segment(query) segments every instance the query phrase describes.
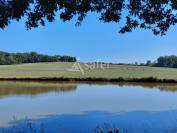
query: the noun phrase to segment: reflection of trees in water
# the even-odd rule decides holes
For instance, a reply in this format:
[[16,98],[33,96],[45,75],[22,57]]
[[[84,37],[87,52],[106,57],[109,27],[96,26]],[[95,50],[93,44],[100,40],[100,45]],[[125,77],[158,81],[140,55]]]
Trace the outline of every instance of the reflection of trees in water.
[[44,82],[22,82],[6,81],[1,81],[0,84],[0,96],[17,95],[36,95],[44,93],[53,92],[65,92],[72,91],[76,90],[77,86],[75,83],[60,83]]
[[84,82],[85,84],[92,85],[98,85],[102,86],[109,85],[113,85],[117,86],[116,85],[120,87],[130,86],[131,87],[143,87],[147,89],[158,89],[162,91],[166,91],[175,92],[177,91],[177,83],[145,83],[141,82],[143,83],[139,82],[118,82],[120,83],[113,82],[109,83],[111,82]]
[[177,91],[177,84],[173,83],[140,83],[128,82],[130,83],[124,82],[117,83],[101,82],[77,82],[73,83],[63,82],[30,82],[22,81],[24,82],[16,81],[18,82],[10,81],[0,81],[0,97],[2,97],[12,95],[36,95],[44,93],[55,92],[65,92],[72,91],[76,90],[77,86],[81,84],[105,86],[106,85],[116,85],[120,87],[127,86],[134,86],[134,87],[138,86],[143,87],[147,89],[158,89],[162,91],[166,91],[175,92]]
[[147,89],[159,89],[161,91],[165,91],[176,92],[177,90],[177,84],[175,83],[135,83],[131,82],[133,83],[119,83],[119,86],[138,86],[143,87]]

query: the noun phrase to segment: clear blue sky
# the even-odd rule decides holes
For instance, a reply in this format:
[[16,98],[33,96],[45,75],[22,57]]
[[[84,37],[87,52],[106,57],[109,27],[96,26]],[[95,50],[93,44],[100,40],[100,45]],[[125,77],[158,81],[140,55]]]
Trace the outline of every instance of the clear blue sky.
[[161,55],[168,55],[173,54],[177,55],[177,27],[172,27],[166,36],[161,37],[153,35],[150,31],[136,30],[131,33],[123,34],[125,35],[118,34],[119,24],[115,24],[113,23],[107,24],[99,22],[95,15],[89,15],[84,21],[80,27],[75,27],[74,24],[75,21],[64,23],[58,20],[53,23],[48,24],[44,27],[27,31],[23,22],[18,23],[14,22],[5,29],[0,31],[0,51],[17,52],[24,52],[35,51],[41,53],[52,55],[58,54],[61,55],[68,55],[75,56],[82,61],[95,61],[99,60],[109,62],[122,62],[129,63],[137,61],[140,62],[144,62],[149,59],[154,60]]

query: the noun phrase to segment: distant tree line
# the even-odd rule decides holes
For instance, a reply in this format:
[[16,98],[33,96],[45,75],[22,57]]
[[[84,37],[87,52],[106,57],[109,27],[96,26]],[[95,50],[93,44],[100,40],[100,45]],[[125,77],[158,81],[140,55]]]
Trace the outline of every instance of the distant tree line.
[[108,64],[117,65],[129,65],[133,66],[131,65],[136,66],[144,66],[159,67],[164,67],[173,68],[177,68],[177,56],[173,55],[169,55],[171,56],[161,56],[154,61],[148,60],[147,59],[146,63],[140,63],[136,62],[130,63],[110,63]]
[[169,55],[171,56],[161,56],[155,61],[148,60],[146,63],[140,63],[139,65],[149,66],[156,67],[166,67],[173,68],[177,68],[177,56],[173,55]]
[[19,53],[12,53],[4,52],[0,51],[0,65],[9,65],[13,64],[30,63],[47,62],[75,62],[78,60],[74,57],[68,56],[61,56],[59,55],[51,56],[43,54],[39,54],[35,52],[31,52]]

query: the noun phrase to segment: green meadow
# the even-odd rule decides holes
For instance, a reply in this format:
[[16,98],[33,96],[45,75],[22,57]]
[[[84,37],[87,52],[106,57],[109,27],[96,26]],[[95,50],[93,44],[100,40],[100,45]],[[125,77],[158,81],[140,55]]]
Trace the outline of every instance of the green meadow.
[[134,78],[146,78],[151,77],[159,79],[170,79],[177,80],[177,69],[173,68],[166,68],[154,67],[140,66],[120,65],[114,65],[102,64],[102,66],[98,64],[89,64],[79,63],[79,66],[78,64],[62,62],[58,62],[56,63],[35,63],[29,64],[9,65],[1,65],[0,68],[0,77],[1,79],[14,78],[49,78],[47,79],[54,78],[84,78],[103,78],[107,79],[126,78],[124,79],[129,78],[129,79]]

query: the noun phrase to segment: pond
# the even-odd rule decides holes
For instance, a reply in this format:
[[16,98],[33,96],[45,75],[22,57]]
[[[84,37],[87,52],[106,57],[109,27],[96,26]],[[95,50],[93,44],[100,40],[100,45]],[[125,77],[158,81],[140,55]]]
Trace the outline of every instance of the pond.
[[177,131],[177,84],[154,84],[146,83],[142,84],[132,83],[121,83],[117,84],[105,83],[76,83],[54,82],[28,82],[0,81],[0,132],[4,133],[8,132],[19,133],[23,132],[28,133],[77,133],[100,133],[103,131],[114,130],[118,130],[122,133],[153,133],[157,132],[159,133],[164,132],[173,133]]

